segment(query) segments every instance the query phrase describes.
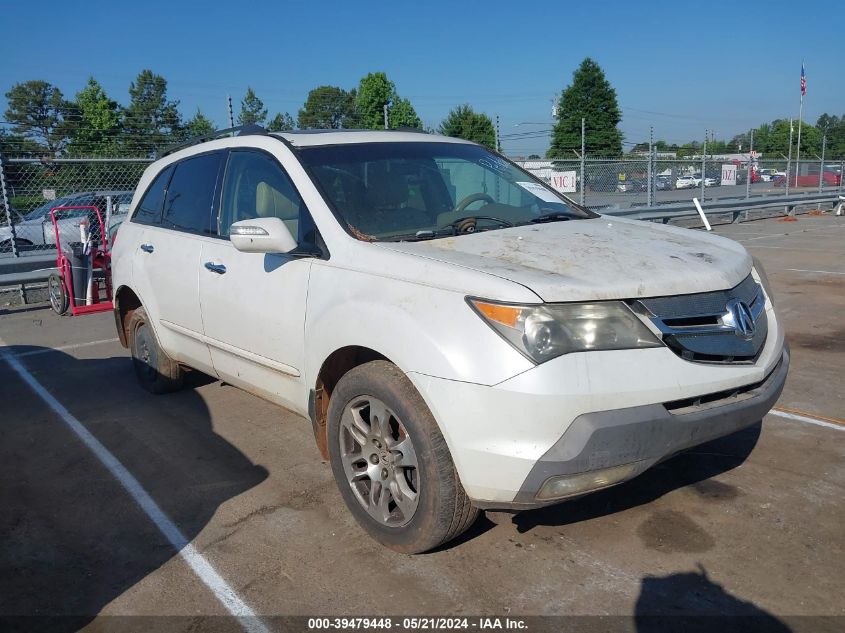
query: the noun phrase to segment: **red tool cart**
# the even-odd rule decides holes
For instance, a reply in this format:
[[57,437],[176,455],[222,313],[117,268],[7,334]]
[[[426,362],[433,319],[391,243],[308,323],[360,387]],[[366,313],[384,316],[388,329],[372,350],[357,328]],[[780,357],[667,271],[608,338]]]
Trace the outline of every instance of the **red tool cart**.
[[95,206],[62,206],[51,209],[50,213],[55,234],[57,254],[57,272],[51,273],[48,279],[48,288],[51,305],[56,314],[63,315],[69,310],[72,316],[113,310],[109,245],[106,227],[100,210]]

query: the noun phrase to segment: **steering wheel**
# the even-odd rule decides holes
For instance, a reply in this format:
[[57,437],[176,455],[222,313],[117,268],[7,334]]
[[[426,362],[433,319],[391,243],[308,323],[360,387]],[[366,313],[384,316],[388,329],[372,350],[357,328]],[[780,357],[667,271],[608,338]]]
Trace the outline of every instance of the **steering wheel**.
[[492,197],[487,194],[478,192],[467,196],[458,203],[452,211],[456,213],[461,213],[472,203],[482,200],[488,203],[494,203],[495,201]]
[[501,225],[507,227],[514,227],[513,222],[492,216],[478,215],[476,216],[468,216],[460,218],[446,226],[452,227],[460,234],[471,233],[475,232],[477,220],[487,220],[499,223]]

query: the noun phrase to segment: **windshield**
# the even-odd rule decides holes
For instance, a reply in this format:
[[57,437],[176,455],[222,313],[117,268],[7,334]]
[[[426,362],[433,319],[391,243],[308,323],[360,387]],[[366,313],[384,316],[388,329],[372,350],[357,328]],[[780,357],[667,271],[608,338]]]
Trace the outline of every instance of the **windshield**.
[[353,144],[305,148],[300,151],[301,158],[337,214],[360,239],[390,240],[421,239],[503,228],[536,222],[591,218],[598,216],[574,204],[526,172],[480,146],[453,143],[412,142]]
[[49,213],[53,208],[63,206],[77,206],[87,204],[85,200],[86,196],[90,199],[90,195],[86,194],[74,194],[46,202],[28,213],[24,217],[25,220],[43,220],[47,221],[51,219]]

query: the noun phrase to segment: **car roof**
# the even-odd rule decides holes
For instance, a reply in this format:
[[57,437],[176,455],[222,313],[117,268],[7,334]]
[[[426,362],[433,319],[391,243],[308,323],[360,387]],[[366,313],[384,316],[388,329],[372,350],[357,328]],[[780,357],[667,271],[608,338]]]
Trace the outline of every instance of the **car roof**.
[[426,133],[420,130],[389,130],[322,129],[318,130],[298,130],[286,132],[271,133],[271,135],[284,139],[294,146],[299,147],[368,143],[432,142],[439,142],[468,144],[472,142],[462,139],[435,134]]

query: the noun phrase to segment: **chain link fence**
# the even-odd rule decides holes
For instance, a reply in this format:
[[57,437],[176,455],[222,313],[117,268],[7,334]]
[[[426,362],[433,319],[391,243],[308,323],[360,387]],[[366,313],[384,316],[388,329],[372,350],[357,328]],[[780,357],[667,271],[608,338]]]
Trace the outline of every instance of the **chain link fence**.
[[843,159],[829,160],[750,159],[719,157],[666,158],[647,155],[643,157],[594,157],[515,161],[522,167],[547,183],[588,207],[598,210],[657,206],[663,204],[690,202],[695,198],[702,202],[715,199],[787,195],[805,192],[843,192]]
[[[807,191],[843,191],[843,160],[733,159],[714,157],[671,158],[645,155],[625,158],[588,156],[549,160],[524,160],[516,163],[557,189],[595,210],[655,206],[662,204],[732,198],[785,195]],[[128,209],[135,186],[152,159],[98,158],[53,159],[3,158],[0,164],[0,183],[3,187],[0,199],[0,258],[49,252],[55,249],[55,235],[49,210],[57,206],[98,206],[104,218],[110,212],[110,227],[118,224]]]
[[105,220],[108,214],[111,227],[116,226],[124,218],[140,176],[150,163],[150,159],[62,159],[48,160],[13,158],[0,161],[0,179],[2,183],[2,194],[0,198],[0,258],[45,253],[55,250],[56,239],[50,211],[57,206],[96,206]]

